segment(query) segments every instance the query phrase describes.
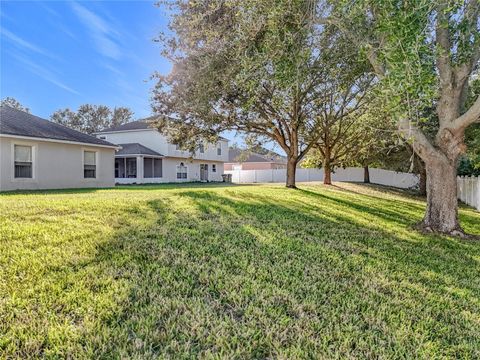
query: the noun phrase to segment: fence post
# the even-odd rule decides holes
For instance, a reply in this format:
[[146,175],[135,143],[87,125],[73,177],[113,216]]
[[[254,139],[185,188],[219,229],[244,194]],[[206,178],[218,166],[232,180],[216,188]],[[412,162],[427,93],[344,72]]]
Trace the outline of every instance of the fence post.
[[461,201],[462,200],[463,192],[463,183],[462,178],[460,175],[458,178],[457,176],[458,184],[458,197]]
[[465,191],[465,184],[464,177],[460,176],[459,178],[460,186],[460,200],[462,201],[466,200],[464,199]]
[[472,176],[471,175],[469,179],[471,191],[471,196],[470,203],[472,207],[475,207],[475,186],[474,182],[475,178]]
[[480,211],[480,176],[478,176],[477,179],[477,190],[476,188],[477,196],[477,205],[476,209]]
[[480,210],[480,177],[470,176],[457,176],[457,195],[459,199],[466,204],[471,206],[477,210]]

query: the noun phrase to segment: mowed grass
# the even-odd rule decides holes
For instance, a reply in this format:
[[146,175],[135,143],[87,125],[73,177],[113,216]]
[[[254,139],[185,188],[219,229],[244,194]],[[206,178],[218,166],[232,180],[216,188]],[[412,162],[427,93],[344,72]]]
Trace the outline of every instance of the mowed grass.
[[[424,200],[385,188],[339,183],[337,186],[301,185],[299,190],[290,190],[280,186],[227,186],[207,185],[127,187],[107,190],[84,190],[0,195],[0,358],[289,358],[425,358],[480,358],[480,243],[433,235],[422,235],[409,228],[423,217]],[[480,214],[463,206],[460,212],[463,227],[469,232],[480,234]]]

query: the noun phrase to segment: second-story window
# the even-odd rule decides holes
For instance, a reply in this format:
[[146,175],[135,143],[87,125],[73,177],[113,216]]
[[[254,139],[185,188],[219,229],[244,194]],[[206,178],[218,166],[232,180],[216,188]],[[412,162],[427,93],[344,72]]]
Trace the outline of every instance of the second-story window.
[[180,147],[180,145],[179,144],[175,144],[175,150],[181,150]]
[[205,150],[204,145],[202,142],[199,146],[199,151],[200,153],[204,153]]
[[217,155],[221,155],[222,153],[221,144],[219,144],[221,143],[217,144]]

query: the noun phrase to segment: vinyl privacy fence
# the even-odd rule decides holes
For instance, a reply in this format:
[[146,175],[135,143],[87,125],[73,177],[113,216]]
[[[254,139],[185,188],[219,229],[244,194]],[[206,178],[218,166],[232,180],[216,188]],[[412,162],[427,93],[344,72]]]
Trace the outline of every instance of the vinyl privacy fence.
[[476,177],[458,176],[457,179],[458,198],[465,203],[475,208],[480,211],[480,177]]
[[[265,170],[234,170],[224,172],[232,175],[232,181],[235,183],[284,183],[286,180],[286,169],[267,169]],[[392,171],[381,169],[370,168],[370,179],[371,183],[407,189],[418,187],[418,176],[414,174]],[[467,204],[480,210],[480,177],[457,177],[458,191],[458,198]],[[363,168],[352,168],[338,169],[332,175],[332,181],[363,182],[364,171]],[[323,181],[323,169],[297,169],[296,180],[298,182]]]
[[[282,183],[286,181],[286,169],[268,169],[264,170],[239,170],[225,171],[226,174],[232,174],[232,181],[235,183]],[[412,188],[417,186],[418,182],[418,176],[414,174],[398,172],[380,169],[370,168],[370,180],[372,183],[402,188]],[[340,182],[344,181],[349,182],[363,182],[364,176],[364,172],[363,168],[357,168],[351,167],[343,169],[336,169],[332,176],[332,181],[336,181]],[[322,181],[324,174],[323,169],[310,168],[306,169],[298,168],[296,174],[296,182]]]

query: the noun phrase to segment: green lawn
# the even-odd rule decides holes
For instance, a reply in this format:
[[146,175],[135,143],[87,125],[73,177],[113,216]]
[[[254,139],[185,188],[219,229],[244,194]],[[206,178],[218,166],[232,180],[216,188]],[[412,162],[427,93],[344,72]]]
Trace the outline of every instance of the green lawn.
[[[51,358],[293,358],[480,358],[480,243],[412,232],[409,227],[421,219],[425,204],[421,199],[383,188],[342,184],[329,188],[319,185],[302,185],[300,190],[289,190],[279,186],[225,186],[207,185],[126,187],[107,190],[63,191],[0,195],[0,358],[46,357]],[[469,232],[480,234],[480,214],[464,206],[460,212],[463,227]]]

